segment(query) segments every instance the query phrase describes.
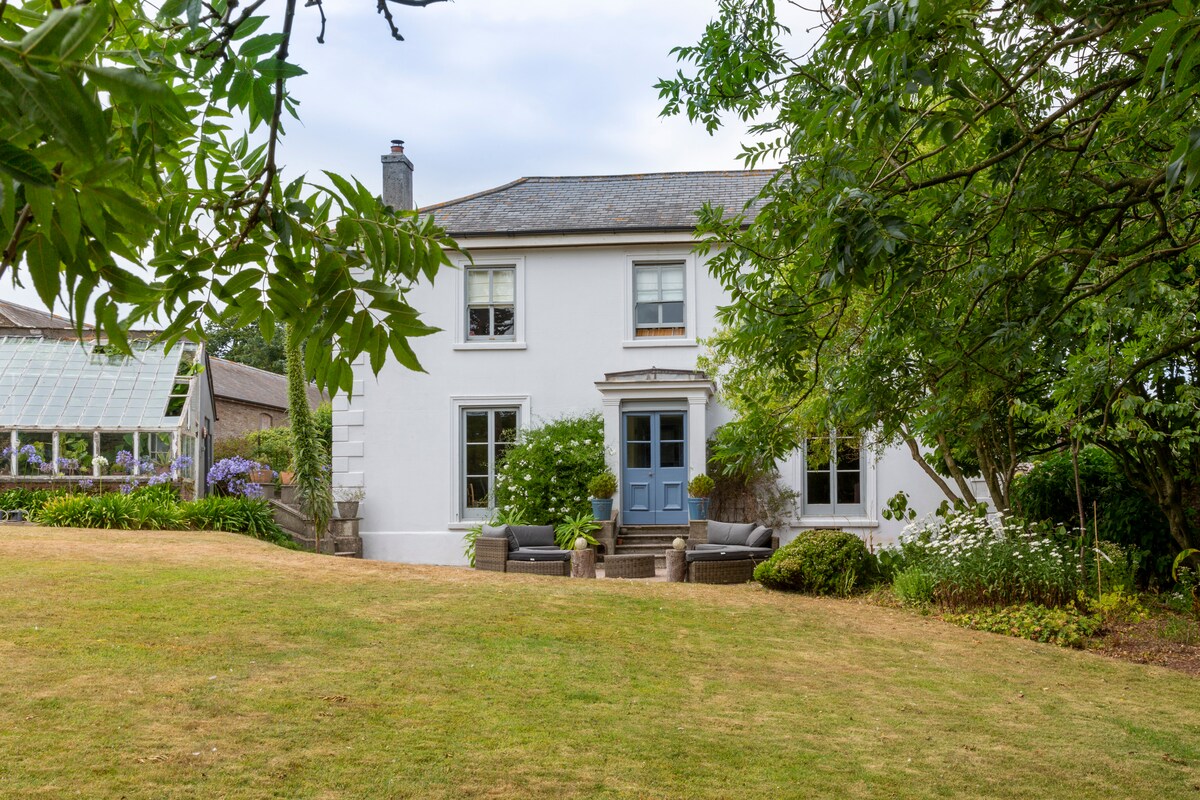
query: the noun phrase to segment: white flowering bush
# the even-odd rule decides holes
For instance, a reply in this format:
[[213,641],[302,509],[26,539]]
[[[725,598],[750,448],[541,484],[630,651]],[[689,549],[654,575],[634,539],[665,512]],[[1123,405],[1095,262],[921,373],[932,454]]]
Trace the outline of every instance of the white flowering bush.
[[508,449],[497,471],[495,498],[497,507],[504,513],[517,513],[534,525],[554,524],[590,512],[588,481],[606,468],[603,438],[603,421],[597,413],[579,417],[563,417],[522,432],[517,442]]
[[1057,541],[1049,532],[1030,528],[1021,521],[999,515],[981,516],[961,514],[941,519],[910,524],[901,536],[902,560],[907,579],[912,581],[914,572],[923,573],[932,589],[932,601],[947,607],[969,607],[1035,603],[1050,607],[1062,606],[1076,599],[1077,564],[1071,547],[1064,541]]

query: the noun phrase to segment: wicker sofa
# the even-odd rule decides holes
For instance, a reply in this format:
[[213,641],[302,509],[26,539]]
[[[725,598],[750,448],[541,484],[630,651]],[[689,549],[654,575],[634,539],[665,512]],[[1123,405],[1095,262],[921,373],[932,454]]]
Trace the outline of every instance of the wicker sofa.
[[717,584],[742,583],[752,579],[755,565],[771,557],[780,542],[771,529],[752,523],[728,523],[709,520],[706,525],[707,542],[696,544],[686,552],[687,578],[688,582]]
[[559,549],[554,539],[554,532],[552,526],[497,526],[485,525],[475,544],[475,569],[517,573],[562,576],[570,576],[571,552]]

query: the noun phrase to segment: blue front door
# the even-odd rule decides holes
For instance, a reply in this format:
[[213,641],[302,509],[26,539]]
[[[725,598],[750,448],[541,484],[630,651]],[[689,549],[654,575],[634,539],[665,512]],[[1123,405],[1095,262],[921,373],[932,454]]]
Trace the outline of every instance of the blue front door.
[[622,521],[631,524],[685,524],[688,519],[686,505],[687,463],[686,412],[680,411],[625,412],[622,423],[623,470],[622,479]]

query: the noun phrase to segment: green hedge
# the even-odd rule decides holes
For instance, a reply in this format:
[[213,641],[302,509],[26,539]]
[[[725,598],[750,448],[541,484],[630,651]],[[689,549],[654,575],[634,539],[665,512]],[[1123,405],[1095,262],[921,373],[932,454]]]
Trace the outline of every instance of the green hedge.
[[768,560],[758,565],[754,573],[754,578],[768,588],[822,595],[832,594],[847,595],[863,587],[876,571],[873,558],[860,538],[854,534],[838,530],[817,530],[799,534],[794,541],[782,547]]
[[59,493],[31,512],[31,521],[48,526],[134,530],[214,530],[241,533],[278,544],[290,544],[290,538],[275,522],[269,503],[263,500],[238,497],[213,497],[179,503],[156,492],[122,494],[113,492],[100,495]]

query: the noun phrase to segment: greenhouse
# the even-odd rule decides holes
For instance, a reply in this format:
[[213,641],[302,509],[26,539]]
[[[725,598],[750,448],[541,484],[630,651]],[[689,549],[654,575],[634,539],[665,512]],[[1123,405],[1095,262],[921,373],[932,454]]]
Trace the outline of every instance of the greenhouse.
[[211,457],[211,436],[214,412],[203,349],[192,343],[181,343],[168,351],[163,345],[142,339],[131,341],[132,354],[122,354],[104,343],[37,336],[0,336],[0,485],[73,485],[106,488],[108,483],[128,487],[169,481],[178,483],[184,495],[203,495],[203,476]]

